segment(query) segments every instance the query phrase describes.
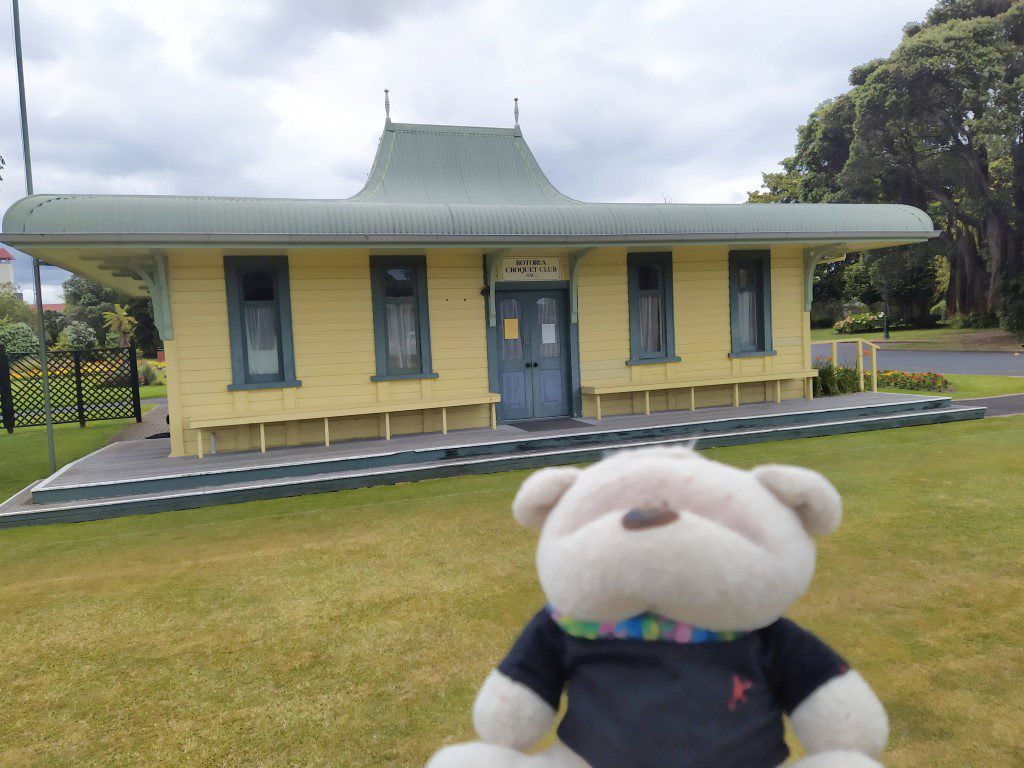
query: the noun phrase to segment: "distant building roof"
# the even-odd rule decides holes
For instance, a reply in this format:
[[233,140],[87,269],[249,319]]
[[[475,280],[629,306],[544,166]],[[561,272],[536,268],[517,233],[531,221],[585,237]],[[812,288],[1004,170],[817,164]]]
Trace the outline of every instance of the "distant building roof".
[[15,260],[13,256],[10,252],[3,248],[0,248],[0,262],[7,262]]
[[18,244],[74,242],[125,243],[250,242],[304,243],[562,243],[798,240],[917,241],[936,235],[928,215],[914,207],[898,205],[778,204],[695,205],[580,202],[559,192],[544,174],[517,126],[511,129],[393,123],[388,119],[365,187],[349,199],[317,200],[159,196],[37,195],[15,202],[2,219],[5,239]]
[[46,303],[42,304],[44,312],[45,311],[63,312],[65,308],[66,304],[64,303]]

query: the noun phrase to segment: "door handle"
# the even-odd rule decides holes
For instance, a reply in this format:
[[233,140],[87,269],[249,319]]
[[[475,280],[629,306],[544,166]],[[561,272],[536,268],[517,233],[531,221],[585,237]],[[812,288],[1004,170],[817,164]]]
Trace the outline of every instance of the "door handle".
[[539,366],[540,365],[536,362],[526,362],[525,365],[526,368],[531,368],[531,367],[535,368]]

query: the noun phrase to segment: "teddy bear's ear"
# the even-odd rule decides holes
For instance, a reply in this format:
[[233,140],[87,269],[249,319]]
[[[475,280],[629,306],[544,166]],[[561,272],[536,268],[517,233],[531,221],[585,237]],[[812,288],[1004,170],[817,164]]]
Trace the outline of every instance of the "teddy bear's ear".
[[796,512],[808,533],[812,535],[824,535],[834,532],[839,526],[842,515],[842,505],[840,495],[833,485],[820,473],[800,467],[780,465],[764,465],[753,469],[754,476],[784,504]]
[[566,467],[553,467],[540,470],[529,476],[519,489],[512,503],[513,516],[520,525],[529,528],[540,528],[549,513],[563,495],[573,484],[581,473],[578,469]]

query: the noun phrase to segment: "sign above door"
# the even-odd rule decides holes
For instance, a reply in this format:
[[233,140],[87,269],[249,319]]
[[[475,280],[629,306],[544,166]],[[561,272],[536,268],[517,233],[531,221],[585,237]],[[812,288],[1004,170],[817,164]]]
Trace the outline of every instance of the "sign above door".
[[563,279],[561,261],[560,257],[502,257],[500,264],[499,278],[503,281],[557,281]]

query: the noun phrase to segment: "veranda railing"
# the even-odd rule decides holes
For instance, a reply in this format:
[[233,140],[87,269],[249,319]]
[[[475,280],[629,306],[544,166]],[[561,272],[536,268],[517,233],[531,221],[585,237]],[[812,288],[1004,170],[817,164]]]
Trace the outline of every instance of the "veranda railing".
[[[834,340],[827,342],[831,348],[831,359],[835,365],[840,365],[839,350],[839,344],[856,344],[856,363],[857,377],[859,389],[863,391],[867,388],[865,382],[865,365],[864,358],[867,354],[870,358],[870,388],[871,392],[877,392],[878,380],[877,355],[878,345],[866,339],[857,338],[851,339]],[[818,345],[823,342],[813,342]]]

